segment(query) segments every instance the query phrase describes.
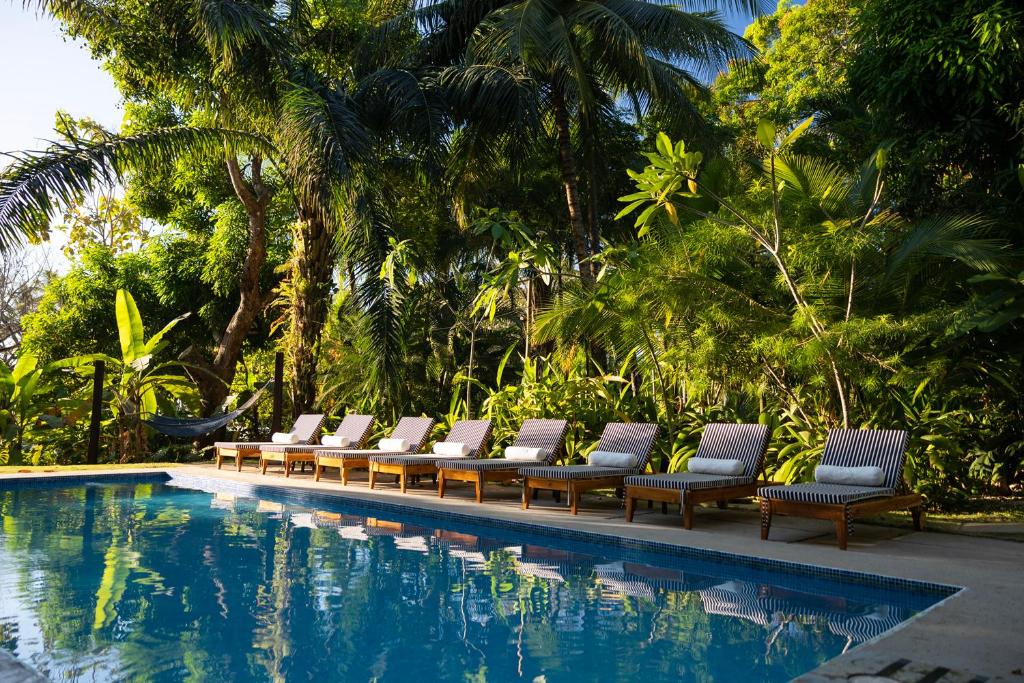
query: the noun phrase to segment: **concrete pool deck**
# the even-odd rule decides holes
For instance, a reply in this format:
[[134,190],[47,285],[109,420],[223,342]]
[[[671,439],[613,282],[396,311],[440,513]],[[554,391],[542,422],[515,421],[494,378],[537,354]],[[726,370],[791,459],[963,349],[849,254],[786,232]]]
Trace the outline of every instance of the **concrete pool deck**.
[[[857,647],[797,680],[808,681],[846,681],[873,674],[899,659],[913,662],[888,677],[862,680],[921,680],[938,666],[951,672],[927,680],[935,682],[985,680],[1024,681],[1024,543],[942,533],[919,532],[858,523],[847,552],[837,550],[831,523],[780,516],[773,520],[771,541],[759,540],[759,514],[751,508],[699,508],[692,531],[683,531],[677,511],[662,516],[659,505],[652,510],[640,505],[633,524],[626,524],[619,500],[600,496],[585,496],[579,516],[572,517],[564,506],[544,495],[526,511],[520,509],[518,487],[488,486],[486,494],[490,500],[477,506],[470,487],[451,482],[444,499],[439,499],[433,486],[412,487],[404,496],[388,479],[371,492],[362,476],[343,488],[335,475],[314,483],[310,472],[284,477],[279,468],[261,476],[251,465],[238,472],[209,465],[186,465],[166,469],[169,474],[203,476],[242,484],[289,487],[356,500],[373,500],[403,504],[413,509],[438,510],[677,545],[928,582],[958,585],[965,589],[882,638]],[[0,480],[50,477],[161,472],[160,468],[119,469],[0,475]],[[0,681],[5,681],[4,660],[0,656]]]

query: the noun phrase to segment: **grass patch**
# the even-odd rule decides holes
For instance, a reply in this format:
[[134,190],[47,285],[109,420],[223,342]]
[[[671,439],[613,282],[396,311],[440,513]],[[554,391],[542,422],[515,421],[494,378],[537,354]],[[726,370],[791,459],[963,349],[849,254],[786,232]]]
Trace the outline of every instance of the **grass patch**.
[[25,473],[48,472],[62,472],[119,469],[160,468],[177,467],[180,463],[170,463],[149,462],[145,463],[123,464],[71,465],[42,465],[0,466],[0,474]]

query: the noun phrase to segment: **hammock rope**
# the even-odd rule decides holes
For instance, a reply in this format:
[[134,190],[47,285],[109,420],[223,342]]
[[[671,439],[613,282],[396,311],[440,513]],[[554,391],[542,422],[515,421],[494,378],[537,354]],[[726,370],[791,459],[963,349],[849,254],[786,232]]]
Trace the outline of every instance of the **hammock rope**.
[[206,418],[178,418],[159,415],[154,415],[143,422],[150,427],[159,432],[172,437],[183,438],[196,438],[213,432],[225,426],[252,407],[256,403],[267,388],[273,384],[273,380],[269,380],[261,387],[246,401],[233,411]]

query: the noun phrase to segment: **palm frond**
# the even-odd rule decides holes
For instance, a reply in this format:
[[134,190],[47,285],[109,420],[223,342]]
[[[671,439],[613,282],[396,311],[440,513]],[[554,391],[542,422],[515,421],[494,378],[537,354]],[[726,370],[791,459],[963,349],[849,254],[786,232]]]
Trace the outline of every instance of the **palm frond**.
[[190,127],[176,127],[156,130],[129,136],[108,136],[97,141],[77,140],[54,144],[46,151],[14,154],[14,161],[0,175],[0,251],[6,251],[25,239],[40,235],[54,211],[73,203],[83,194],[100,184],[120,184],[128,172],[148,167],[169,167],[179,157],[190,154],[219,154],[225,144],[266,151],[273,149],[269,142],[252,134],[234,130]]

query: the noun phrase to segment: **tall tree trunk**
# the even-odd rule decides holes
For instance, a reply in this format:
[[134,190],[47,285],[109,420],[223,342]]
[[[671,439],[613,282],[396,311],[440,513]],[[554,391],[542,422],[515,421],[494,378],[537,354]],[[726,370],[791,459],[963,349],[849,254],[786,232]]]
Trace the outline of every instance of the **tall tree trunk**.
[[563,94],[556,88],[552,88],[552,104],[557,135],[559,160],[572,232],[575,254],[579,265],[580,277],[587,282],[592,282],[595,276],[592,263],[587,260],[592,254],[590,246],[590,236],[587,227],[580,197],[576,161],[572,146],[569,116]]
[[238,306],[220,338],[216,352],[207,370],[215,377],[210,377],[201,373],[196,377],[200,390],[204,411],[208,415],[215,411],[228,395],[244,341],[263,306],[265,296],[260,287],[260,276],[266,257],[266,229],[267,211],[272,195],[271,189],[264,184],[262,178],[262,159],[258,154],[251,157],[251,180],[246,180],[236,157],[229,153],[226,160],[229,177],[236,195],[246,211],[249,225],[249,237],[246,254],[238,282],[240,297]]
[[300,227],[297,237],[295,262],[292,277],[291,328],[289,349],[292,372],[291,393],[293,410],[296,416],[312,408],[316,399],[316,390],[318,346],[328,313],[331,292],[335,242],[332,232],[317,212],[300,208]]

